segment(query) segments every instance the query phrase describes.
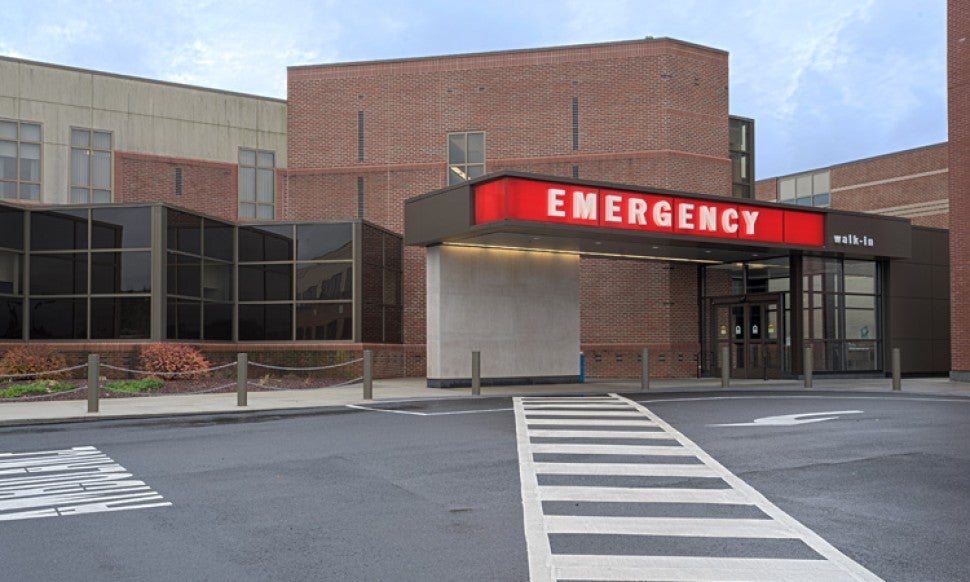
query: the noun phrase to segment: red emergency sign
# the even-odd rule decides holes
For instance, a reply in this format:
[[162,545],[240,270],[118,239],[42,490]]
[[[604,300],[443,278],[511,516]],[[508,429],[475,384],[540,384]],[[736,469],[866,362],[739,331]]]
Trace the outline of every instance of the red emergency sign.
[[661,233],[676,235],[790,244],[819,247],[824,247],[824,213],[739,204],[729,200],[717,201],[695,198],[573,185],[514,177],[506,177],[474,186],[475,225],[504,220],[515,220]]

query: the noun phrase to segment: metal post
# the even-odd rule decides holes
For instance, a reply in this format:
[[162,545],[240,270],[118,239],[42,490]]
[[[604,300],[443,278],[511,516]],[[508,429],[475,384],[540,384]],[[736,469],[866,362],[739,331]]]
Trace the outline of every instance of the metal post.
[[803,354],[804,388],[813,388],[813,365],[814,359],[812,346],[808,346],[803,349]]
[[721,348],[721,387],[724,388],[729,386],[730,372],[730,348],[726,346]]
[[892,348],[892,390],[897,391],[901,391],[901,354],[899,348]]
[[99,412],[99,387],[100,365],[100,358],[99,354],[89,354],[88,363],[88,402],[87,413],[94,413]]
[[641,390],[649,390],[650,379],[649,378],[649,349],[643,347],[641,357],[642,362],[641,379]]
[[472,372],[471,385],[472,395],[481,395],[481,355],[479,351],[472,351]]
[[364,350],[363,355],[363,398],[366,400],[373,400],[373,354],[372,350]]
[[248,353],[237,353],[237,406],[247,406],[248,364]]

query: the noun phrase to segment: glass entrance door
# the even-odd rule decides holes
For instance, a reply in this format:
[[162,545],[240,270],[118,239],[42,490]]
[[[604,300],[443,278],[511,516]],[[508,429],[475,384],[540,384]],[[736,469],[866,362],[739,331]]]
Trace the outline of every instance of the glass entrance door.
[[781,336],[778,300],[766,300],[715,304],[715,334],[717,348],[718,370],[721,364],[720,359],[724,347],[728,349],[732,378],[747,379],[765,379],[780,378],[782,373],[782,359]]

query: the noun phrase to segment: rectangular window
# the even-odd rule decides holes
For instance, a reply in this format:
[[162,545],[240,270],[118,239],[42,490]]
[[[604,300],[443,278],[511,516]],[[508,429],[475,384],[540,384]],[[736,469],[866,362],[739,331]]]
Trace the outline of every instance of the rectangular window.
[[778,179],[778,201],[805,206],[826,207],[830,206],[830,171],[823,171],[782,178]]
[[452,133],[448,135],[448,185],[454,185],[485,175],[485,132],[465,132],[463,133]]
[[357,132],[358,136],[357,147],[358,148],[357,155],[358,162],[364,160],[364,111],[358,111],[357,118]]
[[275,218],[275,153],[267,151],[239,149],[239,219],[271,220]]
[[41,124],[4,120],[0,120],[0,198],[27,200],[40,200],[41,178]]
[[572,99],[572,150],[579,150],[579,98],[574,96]]
[[71,128],[71,150],[70,199],[72,203],[110,203],[112,199],[112,133],[105,131]]

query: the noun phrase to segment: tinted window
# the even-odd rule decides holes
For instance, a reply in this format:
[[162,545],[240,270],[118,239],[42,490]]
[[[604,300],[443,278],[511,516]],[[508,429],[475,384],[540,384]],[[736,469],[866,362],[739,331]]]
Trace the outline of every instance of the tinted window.
[[23,326],[23,300],[0,298],[0,338],[7,339],[21,339]]
[[353,288],[352,263],[298,263],[297,268],[297,299],[308,300],[328,300],[351,299]]
[[174,300],[170,299],[167,304],[167,339],[200,339],[200,316],[201,310],[199,302],[187,300]]
[[352,223],[337,223],[330,224],[297,225],[298,255],[298,260],[319,260],[352,259]]
[[150,337],[150,298],[99,298],[91,300],[91,339],[145,339]]
[[318,303],[316,304],[297,304],[297,340],[350,340],[352,336],[352,303]]
[[292,299],[292,264],[279,264],[277,265],[239,265],[239,301],[280,301]]
[[167,215],[168,227],[168,240],[167,245],[169,249],[195,254],[201,254],[201,217],[177,211],[169,210]]
[[78,210],[77,211],[31,212],[31,250],[81,250],[87,248],[87,210]]
[[196,297],[201,297],[201,260],[190,256],[168,253],[168,293]]
[[0,247],[23,250],[23,212],[19,210],[0,207]]
[[30,301],[31,316],[30,335],[31,339],[85,339],[86,333],[86,301],[82,299],[36,299]]
[[290,340],[292,336],[291,324],[292,318],[292,304],[284,304],[280,305],[239,305],[239,340]]
[[232,304],[226,303],[206,303],[203,305],[204,317],[204,337],[208,340],[232,340]]
[[32,255],[30,266],[30,294],[39,295],[85,294],[87,290],[87,254],[69,254]]
[[260,227],[252,226],[238,228],[239,244],[239,262],[255,262],[282,261],[293,260],[293,250],[292,226],[286,225],[282,226],[264,226]]
[[151,244],[151,207],[140,207],[138,208],[96,208],[92,210],[92,248],[149,248]]
[[233,261],[233,226],[227,225],[209,220],[204,220],[204,256],[227,261]]
[[151,289],[151,256],[150,252],[103,252],[91,254],[92,277],[91,284],[93,294],[148,293]]

